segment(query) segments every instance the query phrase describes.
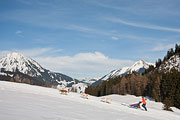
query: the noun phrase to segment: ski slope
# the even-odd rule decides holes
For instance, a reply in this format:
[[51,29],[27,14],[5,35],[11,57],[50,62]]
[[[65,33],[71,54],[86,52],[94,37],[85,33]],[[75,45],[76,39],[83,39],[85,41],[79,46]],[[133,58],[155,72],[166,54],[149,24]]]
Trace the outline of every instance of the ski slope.
[[82,98],[80,94],[76,93],[72,93],[72,92],[67,95],[60,94],[58,90],[56,89],[42,87],[29,85],[20,83],[14,83],[10,82],[0,81],[0,120],[180,120],[180,110],[173,108],[175,112],[171,112],[162,110],[162,104],[147,100],[147,106],[148,110],[147,112],[139,109],[135,109],[120,105],[123,103],[135,103],[141,100],[142,98],[129,95],[125,96],[116,95],[104,96],[113,100],[111,104],[101,102],[101,97],[96,97],[90,96],[90,99],[86,99]]

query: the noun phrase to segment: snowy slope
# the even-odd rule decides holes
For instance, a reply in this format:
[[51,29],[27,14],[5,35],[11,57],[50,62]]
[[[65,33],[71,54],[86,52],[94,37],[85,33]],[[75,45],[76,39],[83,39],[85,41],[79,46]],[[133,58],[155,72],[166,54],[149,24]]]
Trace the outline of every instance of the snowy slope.
[[154,67],[154,64],[145,62],[146,61],[140,60],[136,62],[131,66],[129,67],[124,67],[118,70],[114,70],[109,73],[101,78],[96,82],[91,85],[97,85],[101,84],[103,80],[107,80],[111,78],[118,77],[116,76],[121,76],[132,73],[134,71],[138,72],[136,73],[141,73],[145,72],[145,70],[149,68],[150,65],[153,65]]
[[168,71],[172,69],[173,68],[174,68],[179,71],[180,71],[180,56],[179,55],[175,55],[173,56],[168,60],[164,63],[162,64],[161,65],[159,69],[162,70],[168,70]]
[[54,84],[56,81],[60,83],[61,84],[65,84],[67,86],[72,86],[72,84],[76,83],[76,80],[66,75],[59,73],[52,72],[44,68],[35,61],[34,60],[23,55],[19,53],[13,52],[14,53],[6,54],[8,55],[0,59],[0,71],[7,71],[16,72],[20,72],[22,73],[30,76],[36,78],[36,79],[41,81],[44,82],[48,81],[50,84]]
[[15,83],[0,81],[0,119],[3,120],[180,120],[180,110],[173,108],[175,112],[170,112],[161,110],[162,104],[147,100],[148,111],[143,111],[139,109],[135,109],[126,107],[121,105],[121,103],[135,103],[142,99],[137,97],[128,95],[128,96],[113,95],[105,96],[113,100],[111,104],[101,102],[101,98],[90,96],[90,99],[83,99],[80,94],[74,93],[70,93],[66,95],[59,94],[58,90],[56,89],[41,87],[24,84]]

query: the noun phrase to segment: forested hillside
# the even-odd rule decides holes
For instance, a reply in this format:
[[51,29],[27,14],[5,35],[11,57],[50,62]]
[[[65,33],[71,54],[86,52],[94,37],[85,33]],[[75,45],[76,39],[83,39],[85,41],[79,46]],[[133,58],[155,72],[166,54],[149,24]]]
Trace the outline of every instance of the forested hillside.
[[148,68],[144,74],[139,74],[135,72],[132,73],[122,77],[118,77],[104,81],[101,85],[95,86],[90,86],[86,89],[86,93],[88,93],[95,96],[102,96],[112,94],[119,94],[123,95],[128,94],[139,96],[148,96],[153,98],[157,101],[162,102],[165,104],[164,109],[170,110],[169,106],[174,106],[180,109],[180,59],[180,45],[175,44],[175,50],[172,48],[169,50],[163,60],[159,59],[156,63],[156,67],[152,66]]

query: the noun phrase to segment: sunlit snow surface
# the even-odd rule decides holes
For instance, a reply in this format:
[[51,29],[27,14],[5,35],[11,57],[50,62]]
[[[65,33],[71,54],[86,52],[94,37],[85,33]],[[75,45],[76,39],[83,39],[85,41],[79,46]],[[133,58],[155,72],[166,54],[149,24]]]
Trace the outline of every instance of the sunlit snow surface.
[[174,112],[170,112],[162,110],[162,104],[147,100],[147,106],[148,110],[147,112],[139,109],[135,109],[120,105],[123,103],[135,103],[141,100],[142,98],[128,95],[126,96],[115,95],[105,96],[113,100],[111,104],[101,102],[101,97],[96,97],[90,96],[90,99],[86,99],[82,98],[80,94],[74,93],[70,93],[67,95],[60,94],[58,90],[56,89],[41,87],[24,84],[0,81],[0,120],[180,120],[180,110],[173,108]]

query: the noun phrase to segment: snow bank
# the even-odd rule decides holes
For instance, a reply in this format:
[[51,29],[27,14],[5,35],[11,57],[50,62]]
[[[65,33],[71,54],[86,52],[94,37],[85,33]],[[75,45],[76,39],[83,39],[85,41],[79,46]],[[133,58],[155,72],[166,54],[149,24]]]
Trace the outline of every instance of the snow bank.
[[161,109],[162,105],[161,103],[156,103],[153,101],[147,101],[147,105],[148,111],[143,111],[139,109],[134,109],[126,107],[121,105],[123,103],[133,103],[138,102],[142,98],[133,96],[127,95],[129,96],[111,95],[105,97],[112,99],[112,103],[110,104],[105,103],[101,102],[101,97],[96,97],[90,96],[90,99],[83,99],[80,94],[74,93],[70,93],[67,95],[61,95],[57,89],[55,89],[29,85],[25,84],[15,83],[10,82],[0,81],[0,119],[3,120],[136,120],[180,120],[180,110],[176,109],[175,108],[175,112],[171,112],[165,111]]

